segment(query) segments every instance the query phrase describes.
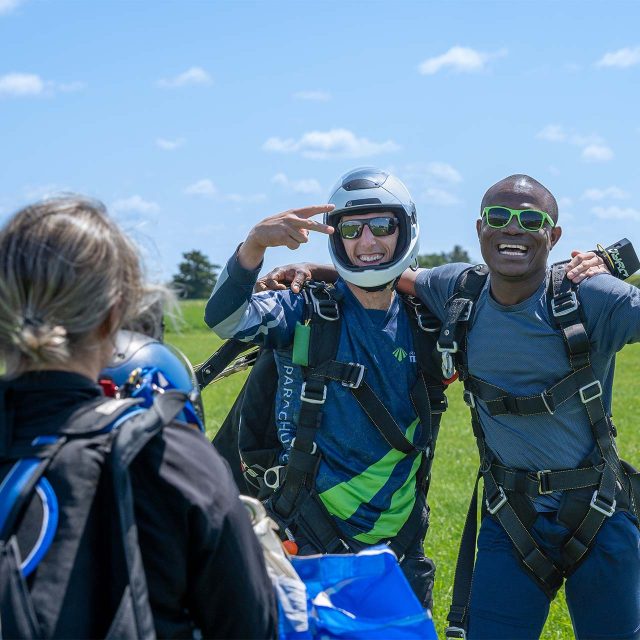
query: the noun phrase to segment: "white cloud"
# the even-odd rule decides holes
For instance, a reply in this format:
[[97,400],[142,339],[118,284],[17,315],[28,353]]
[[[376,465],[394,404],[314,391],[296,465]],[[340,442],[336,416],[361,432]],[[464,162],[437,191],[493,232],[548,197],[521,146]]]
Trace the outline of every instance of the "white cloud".
[[309,101],[328,102],[331,98],[331,94],[325,91],[317,90],[311,91],[302,91],[294,93],[293,96],[295,99]]
[[0,14],[8,13],[19,6],[25,0],[0,0]]
[[594,188],[587,189],[582,196],[583,199],[593,200],[597,201],[607,199],[625,199],[629,197],[628,193],[616,186],[613,186],[602,189]]
[[207,197],[215,197],[218,193],[217,189],[210,179],[202,179],[190,185],[185,188],[185,194],[190,195],[195,195]]
[[552,124],[546,126],[538,132],[536,137],[550,142],[563,143],[565,142],[582,148],[581,156],[584,161],[589,162],[605,162],[609,161],[614,157],[614,153],[601,137],[593,134],[589,135],[584,135],[574,132],[568,132],[560,125]]
[[458,72],[475,72],[482,71],[490,59],[505,56],[508,52],[504,49],[493,53],[481,52],[467,47],[455,46],[441,55],[426,59],[418,67],[420,73],[424,75],[432,75],[446,68],[450,68]]
[[319,193],[321,189],[320,183],[315,179],[309,179],[291,180],[283,173],[278,173],[272,177],[272,182],[281,186],[285,189],[296,193],[309,194]]
[[553,142],[564,142],[567,138],[567,134],[564,130],[561,125],[547,125],[539,132],[536,137],[545,140]]
[[161,149],[169,151],[172,151],[182,146],[185,142],[184,138],[178,138],[173,140],[162,138],[156,138],[156,146]]
[[588,162],[609,162],[614,156],[612,149],[607,146],[602,144],[589,144],[582,150],[582,159]]
[[623,48],[613,52],[606,53],[595,65],[600,68],[607,67],[626,68],[640,64],[640,46],[632,47]]
[[428,187],[423,196],[429,204],[441,206],[451,206],[459,203],[460,201],[456,196],[445,190],[432,187]]
[[257,203],[262,202],[266,200],[266,195],[261,193],[255,194],[238,194],[232,193],[223,196],[224,199],[237,204],[253,203]]
[[389,152],[397,151],[400,147],[392,140],[379,143],[371,141],[363,137],[358,137],[351,131],[344,129],[333,129],[325,132],[317,131],[306,132],[300,139],[271,137],[263,144],[263,150],[282,153],[293,153],[298,152],[305,157],[313,159],[324,159],[332,157],[362,158]]
[[456,184],[461,182],[462,178],[459,172],[452,166],[443,162],[430,162],[427,166],[427,172],[434,178],[440,181],[451,184]]
[[158,81],[157,85],[162,88],[168,88],[170,89],[193,85],[210,85],[213,81],[209,73],[200,67],[191,67],[191,68],[180,74],[171,78],[165,78]]
[[42,94],[45,89],[45,83],[39,75],[26,73],[10,73],[0,77],[0,97],[5,96],[14,97],[33,96]]
[[146,214],[151,213],[157,213],[160,209],[159,205],[155,202],[146,200],[138,195],[134,195],[128,198],[117,200],[111,204],[111,209],[114,213],[133,212]]
[[616,206],[603,207],[599,206],[592,209],[593,213],[599,218],[606,220],[627,220],[640,221],[640,210],[629,207],[625,208]]
[[59,83],[51,81],[45,81],[39,74],[14,72],[0,76],[0,97],[29,97],[45,95],[50,96],[57,92],[68,93],[76,92],[86,88],[86,83],[76,81],[65,83]]

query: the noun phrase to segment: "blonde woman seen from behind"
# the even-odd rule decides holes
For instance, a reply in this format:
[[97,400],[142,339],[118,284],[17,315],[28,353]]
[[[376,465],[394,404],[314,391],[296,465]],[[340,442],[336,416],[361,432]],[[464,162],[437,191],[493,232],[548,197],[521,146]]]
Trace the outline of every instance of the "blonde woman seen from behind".
[[[26,581],[42,637],[103,637],[111,625],[118,601],[117,586],[122,577],[112,560],[113,522],[117,510],[98,461],[104,441],[78,448],[74,457],[63,453],[73,445],[68,429],[87,411],[106,412],[108,403],[95,381],[112,356],[116,331],[155,306],[164,294],[162,287],[147,285],[136,248],[109,217],[102,204],[76,195],[37,203],[16,213],[0,232],[0,355],[6,371],[0,382],[0,485],[5,484],[20,449],[45,440],[58,443],[63,435],[66,443],[43,473],[58,502],[58,523],[52,543]],[[174,420],[148,443],[130,466],[138,537],[156,634],[161,637],[267,638],[274,635],[273,596],[258,544],[227,468],[201,433],[187,424]],[[42,518],[35,513],[35,497],[16,521],[14,531],[20,553],[26,556],[39,532]],[[89,505],[82,501],[83,489],[93,479],[98,486]]]

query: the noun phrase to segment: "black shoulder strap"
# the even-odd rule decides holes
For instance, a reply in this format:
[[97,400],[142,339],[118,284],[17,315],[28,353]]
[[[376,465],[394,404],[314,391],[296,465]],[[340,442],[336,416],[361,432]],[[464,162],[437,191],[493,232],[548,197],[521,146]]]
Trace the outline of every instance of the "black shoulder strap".
[[442,355],[442,371],[445,379],[451,379],[457,367],[461,380],[465,380],[468,374],[466,351],[466,338],[472,317],[473,307],[479,296],[486,282],[489,273],[487,265],[481,264],[467,268],[461,273],[456,282],[453,294],[446,303],[445,308],[447,314],[439,335],[437,343],[437,349]]
[[186,394],[177,390],[169,390],[155,398],[152,407],[147,411],[138,412],[120,426],[114,440],[109,460],[117,506],[122,541],[127,569],[129,586],[123,596],[107,636],[114,639],[124,637],[134,628],[136,637],[146,639],[155,637],[155,628],[149,601],[147,585],[138,538],[129,466],[147,443],[177,416],[188,399]]

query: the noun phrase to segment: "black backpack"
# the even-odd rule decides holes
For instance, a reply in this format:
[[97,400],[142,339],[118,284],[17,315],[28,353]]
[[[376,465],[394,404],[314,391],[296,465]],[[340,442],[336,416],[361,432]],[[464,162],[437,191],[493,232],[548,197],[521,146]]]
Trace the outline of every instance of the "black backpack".
[[[74,413],[62,431],[54,437],[40,437],[30,443],[8,444],[0,454],[0,466],[10,467],[0,486],[0,638],[43,638],[54,632],[41,627],[29,590],[29,574],[34,571],[52,544],[55,555],[48,564],[61,585],[79,574],[75,562],[83,532],[88,524],[97,492],[107,491],[113,502],[113,510],[104,515],[104,539],[111,543],[104,553],[109,555],[109,574],[97,587],[111,618],[104,621],[105,638],[155,638],[155,632],[135,523],[129,466],[142,448],[172,420],[184,406],[187,397],[179,391],[170,390],[157,397],[149,410],[137,409],[135,400],[100,399]],[[45,475],[52,468],[71,471],[65,475],[73,489],[73,505],[67,512],[66,530],[56,537],[57,497]],[[36,541],[29,541],[30,554],[23,559],[19,545],[20,525],[27,519],[31,522],[42,523]],[[99,578],[91,573],[87,579],[94,581]],[[78,612],[89,617],[93,612]]]

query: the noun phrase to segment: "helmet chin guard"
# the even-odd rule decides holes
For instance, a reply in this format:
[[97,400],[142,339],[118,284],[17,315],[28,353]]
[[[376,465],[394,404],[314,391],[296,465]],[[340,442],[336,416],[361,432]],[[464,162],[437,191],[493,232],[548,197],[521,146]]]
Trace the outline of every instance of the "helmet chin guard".
[[333,188],[328,203],[335,205],[335,209],[324,215],[324,223],[335,227],[343,216],[361,213],[394,213],[398,220],[398,239],[395,252],[390,261],[370,267],[353,265],[347,256],[342,240],[338,232],[329,236],[329,252],[333,263],[339,275],[346,281],[366,290],[377,291],[393,286],[405,269],[416,265],[419,248],[419,228],[415,206],[406,187],[399,179],[385,171],[372,167],[361,167],[353,170],[344,175]]

